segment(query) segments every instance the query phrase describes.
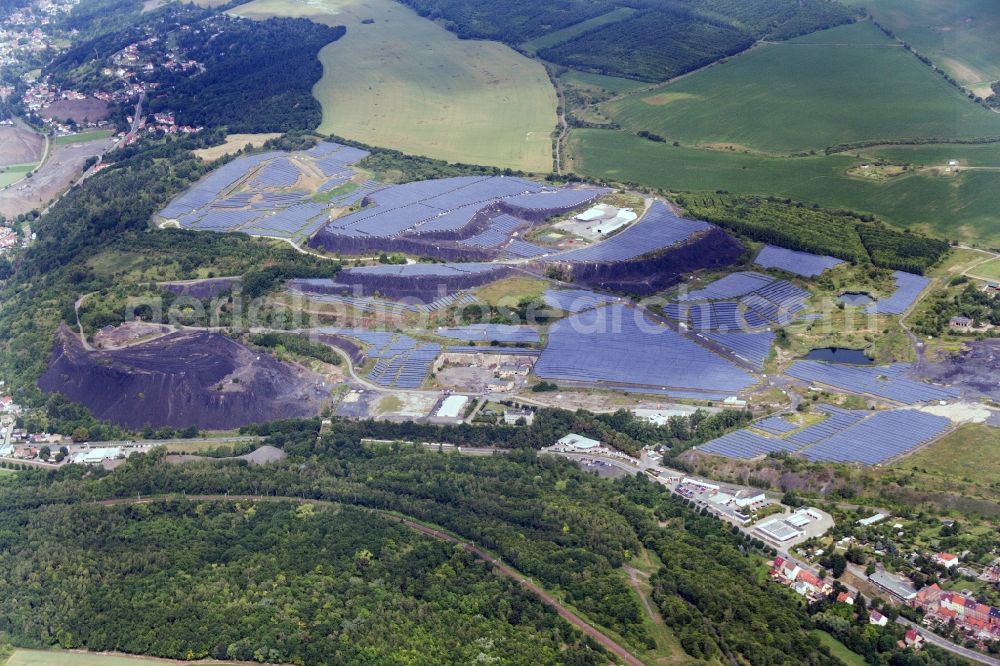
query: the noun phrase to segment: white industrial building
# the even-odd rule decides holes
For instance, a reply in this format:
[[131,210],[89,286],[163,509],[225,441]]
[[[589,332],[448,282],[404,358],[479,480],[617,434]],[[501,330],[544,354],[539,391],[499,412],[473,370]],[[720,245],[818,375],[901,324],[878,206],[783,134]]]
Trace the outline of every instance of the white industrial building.
[[600,447],[601,443],[599,441],[576,434],[570,433],[559,439],[555,445],[568,449],[572,449],[580,451],[588,451]]

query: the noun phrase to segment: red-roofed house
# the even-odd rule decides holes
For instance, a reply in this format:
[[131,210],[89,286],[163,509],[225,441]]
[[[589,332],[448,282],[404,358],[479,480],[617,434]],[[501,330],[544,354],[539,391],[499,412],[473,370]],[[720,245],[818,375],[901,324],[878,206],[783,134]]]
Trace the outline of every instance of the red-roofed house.
[[945,552],[940,552],[935,557],[935,561],[946,568],[950,569],[958,565],[959,561],[957,555]]
[[848,592],[844,591],[839,593],[836,599],[837,603],[845,603],[850,605],[854,605],[854,597]]

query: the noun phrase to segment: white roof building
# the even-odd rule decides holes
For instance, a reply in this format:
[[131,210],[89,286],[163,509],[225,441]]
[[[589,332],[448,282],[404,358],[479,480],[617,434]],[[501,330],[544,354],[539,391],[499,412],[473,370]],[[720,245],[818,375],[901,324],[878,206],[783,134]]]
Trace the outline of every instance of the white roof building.
[[462,395],[451,395],[444,399],[436,414],[437,417],[452,418],[456,418],[461,414],[463,409],[469,400],[468,396]]
[[581,435],[570,433],[559,439],[556,443],[557,445],[578,450],[590,450],[602,446],[599,441],[585,437]]
[[95,464],[103,462],[105,460],[118,458],[121,454],[121,447],[100,447],[92,449],[78,452],[73,458],[73,462],[87,464]]

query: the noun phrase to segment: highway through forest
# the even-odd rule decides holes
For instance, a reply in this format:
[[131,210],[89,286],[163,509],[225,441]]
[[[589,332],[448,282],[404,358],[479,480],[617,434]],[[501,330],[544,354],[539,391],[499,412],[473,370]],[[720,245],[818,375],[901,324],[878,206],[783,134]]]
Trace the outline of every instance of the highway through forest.
[[[596,641],[610,653],[629,666],[647,666],[639,658],[617,642],[597,629],[527,577],[505,564],[498,558],[470,542],[462,540],[437,527],[430,526],[384,510],[364,508],[372,513],[403,525],[412,530],[439,540],[455,544],[478,559],[492,566],[497,572],[533,594],[542,602],[553,609],[565,620]],[[191,501],[260,501],[339,506],[337,502],[281,496],[227,495],[158,495],[149,497],[123,498],[95,501],[97,505],[108,506],[146,504],[182,498]]]

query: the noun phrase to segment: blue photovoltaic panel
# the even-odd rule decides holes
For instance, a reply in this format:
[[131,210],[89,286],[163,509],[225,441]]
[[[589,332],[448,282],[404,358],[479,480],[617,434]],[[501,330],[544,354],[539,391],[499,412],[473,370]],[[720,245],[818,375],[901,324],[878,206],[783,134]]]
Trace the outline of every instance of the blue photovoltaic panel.
[[614,304],[607,307],[584,312],[559,321],[550,328],[547,345],[535,367],[535,373],[544,378],[593,383],[604,382],[714,391],[740,391],[755,383],[754,377],[731,362],[720,357],[672,330],[649,319],[640,310],[620,304]]
[[392,265],[380,265],[350,268],[342,271],[342,275],[383,275],[413,277],[433,276],[440,277],[450,277],[464,275],[474,275],[506,269],[505,265],[477,262],[471,263],[423,263]]
[[491,219],[488,228],[484,231],[469,238],[459,241],[463,244],[480,247],[497,247],[506,242],[517,229],[527,225],[526,221],[505,214],[501,214]]
[[552,249],[515,238],[504,248],[504,254],[505,258],[529,258],[536,257],[552,253]]
[[[689,294],[679,294],[681,301],[669,303],[664,307],[665,314],[670,318],[685,322],[695,331],[745,331],[772,325],[784,325],[792,321],[799,312],[805,308],[805,301],[811,296],[808,292],[785,280],[775,280],[757,273],[741,272],[727,276]],[[739,301],[717,300],[704,300],[722,298],[728,294],[735,296],[741,294]]]
[[800,454],[810,460],[875,465],[891,460],[943,435],[950,426],[950,421],[946,418],[910,409],[879,412],[851,411],[829,405],[818,405],[817,410],[828,415],[826,419],[784,438],[780,437],[796,427],[777,417],[771,417],[755,422],[752,427],[773,433],[776,437],[765,437],[746,429],[735,431],[696,448],[701,451],[736,458],[750,458],[778,451]]
[[893,275],[896,283],[896,290],[889,296],[868,307],[867,311],[882,314],[903,314],[915,302],[919,295],[930,282],[928,278],[913,274],[900,271],[895,271]]
[[681,292],[677,300],[681,301],[726,299],[742,296],[758,290],[774,282],[774,278],[759,273],[749,272],[737,272],[726,276],[707,285],[703,288],[685,293]]
[[811,460],[854,463],[869,465],[879,464],[909,452],[917,447],[942,435],[951,425],[947,418],[913,410],[897,410],[877,413],[801,451],[802,455]]
[[510,198],[506,202],[515,207],[530,211],[541,210],[554,210],[574,208],[590,202],[613,191],[607,188],[585,187],[581,188],[550,189],[532,194],[527,194]]
[[537,343],[540,338],[537,330],[529,326],[486,324],[473,324],[467,326],[444,328],[438,328],[436,334],[442,337],[468,341],[492,341],[514,343]]
[[794,430],[799,426],[790,422],[779,416],[772,416],[757,421],[752,424],[754,428],[778,435],[785,434]]
[[814,277],[828,269],[845,262],[830,256],[824,256],[767,245],[761,251],[755,260],[755,264],[765,268],[781,270],[805,277]]
[[708,332],[701,334],[709,340],[729,350],[740,358],[753,364],[763,370],[763,365],[769,354],[774,341],[774,333],[767,331],[755,333],[737,332]]
[[653,203],[645,215],[637,222],[623,231],[601,242],[582,248],[556,254],[552,258],[561,261],[590,262],[610,262],[630,260],[640,256],[671,247],[702,231],[710,229],[711,225],[706,222],[681,218],[674,215],[664,203],[658,201]]
[[795,446],[780,438],[768,438],[746,430],[738,430],[722,436],[697,447],[698,451],[740,459],[749,459],[775,452],[785,451],[790,452],[795,450]]
[[484,346],[456,345],[446,347],[446,351],[453,353],[470,353],[475,354],[479,353],[486,354],[497,354],[519,356],[537,356],[540,352],[536,349],[512,347]]
[[823,440],[863,420],[870,413],[863,411],[848,410],[830,405],[819,405],[816,410],[827,415],[824,420],[813,424],[787,438],[798,447],[807,446]]
[[622,299],[616,297],[582,289],[567,289],[563,290],[549,289],[544,293],[544,301],[550,306],[571,313],[576,313],[595,308],[612,303],[621,302]]
[[255,184],[263,187],[284,188],[289,187],[297,181],[300,175],[298,168],[287,158],[280,158],[272,161],[264,166],[259,172],[255,179]]
[[913,368],[908,364],[895,364],[887,366],[859,366],[799,360],[793,363],[785,373],[791,376],[806,381],[824,384],[856,393],[869,394],[906,404],[947,399],[958,396],[958,392],[949,388],[927,384],[906,378],[905,373]]

